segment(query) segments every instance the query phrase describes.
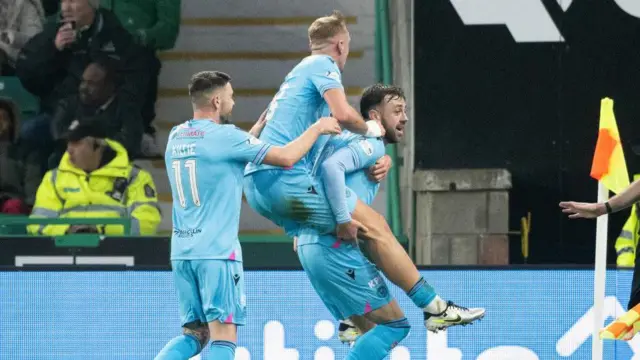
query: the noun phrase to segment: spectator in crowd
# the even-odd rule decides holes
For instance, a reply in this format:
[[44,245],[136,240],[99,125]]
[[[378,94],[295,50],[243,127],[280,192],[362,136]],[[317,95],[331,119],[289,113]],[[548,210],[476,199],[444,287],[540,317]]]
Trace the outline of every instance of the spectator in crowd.
[[14,103],[7,99],[0,98],[0,213],[11,214],[29,214],[39,184],[42,176],[38,159],[26,155],[18,140],[17,136],[19,125],[19,112]]
[[29,139],[36,139],[40,148],[51,145],[50,121],[58,101],[77,92],[84,71],[88,65],[96,59],[107,56],[119,62],[118,68],[124,81],[119,91],[135,103],[142,104],[147,86],[147,77],[142,48],[134,42],[133,38],[121,25],[117,18],[110,11],[97,8],[100,0],[61,0],[61,11],[57,21],[46,24],[42,32],[33,37],[22,49],[16,64],[16,73],[25,88],[32,93],[41,97],[42,102],[41,106],[44,113],[41,117],[24,122],[21,132],[22,136]]
[[42,30],[45,14],[42,6],[40,0],[0,0],[0,75],[11,75],[20,50],[27,41]]
[[158,152],[154,137],[155,130],[151,124],[155,117],[155,106],[158,88],[158,79],[161,67],[161,63],[157,56],[157,51],[173,49],[179,33],[181,14],[181,0],[101,0],[101,6],[114,12],[124,27],[133,35],[136,42],[145,48],[145,60],[149,78],[149,84],[142,112],[145,130],[145,134],[142,147],[146,155],[153,155]]
[[48,17],[57,16],[59,11],[60,5],[60,0],[41,0],[41,2],[45,12],[45,15],[48,19]]
[[[70,126],[67,135],[68,145],[67,150],[58,168],[47,172],[37,192],[35,204],[30,217],[49,218],[132,218],[132,235],[154,235],[161,220],[161,215],[158,207],[156,187],[149,173],[132,165],[123,146],[117,142],[106,138],[106,131],[100,123],[74,121]],[[86,225],[28,225],[28,233],[53,236],[68,233],[90,232],[111,235],[123,235],[123,227],[119,225],[94,226]]]
[[135,158],[138,153],[143,130],[143,125],[139,109],[136,104],[126,97],[120,96],[118,86],[120,82],[114,60],[105,57],[90,64],[85,70],[80,84],[78,93],[60,101],[54,114],[52,131],[54,139],[58,145],[49,159],[49,169],[57,166],[65,152],[66,142],[62,137],[73,121],[77,119],[80,123],[91,122],[98,122],[105,127],[107,137],[116,141],[124,146],[131,158]]

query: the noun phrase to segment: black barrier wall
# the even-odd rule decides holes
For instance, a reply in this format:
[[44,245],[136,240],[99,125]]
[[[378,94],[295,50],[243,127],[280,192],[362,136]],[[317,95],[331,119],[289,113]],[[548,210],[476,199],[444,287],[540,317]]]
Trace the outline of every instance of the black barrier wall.
[[[416,168],[507,168],[513,175],[510,210],[511,229],[519,229],[519,218],[531,210],[533,217],[530,262],[547,263],[592,263],[595,244],[595,221],[567,221],[558,209],[557,202],[568,199],[596,201],[597,183],[588,177],[598,129],[600,98],[612,96],[630,173],[640,172],[640,158],[631,151],[632,145],[640,145],[640,19],[619,7],[614,0],[556,1],[520,1],[521,7],[492,11],[494,18],[468,6],[494,6],[498,2],[482,1],[429,0],[415,2],[415,27],[416,161]],[[610,218],[610,241],[609,262],[615,262],[613,243],[629,212],[624,212]],[[521,261],[520,245],[514,241],[511,250],[512,263]],[[469,25],[483,23],[507,23],[511,25]],[[559,36],[551,41],[555,30]],[[564,10],[559,3],[570,6]]]
[[[58,266],[80,266],[98,267],[110,265],[117,267],[137,267],[170,268],[170,239],[163,237],[141,237],[123,238],[113,237],[105,238],[95,247],[73,247],[57,246],[52,238],[30,238],[26,237],[14,238],[0,238],[0,267],[6,268],[15,266],[19,268],[27,267]],[[292,249],[292,244],[287,242],[249,242],[242,244],[244,266],[250,268],[296,268],[300,266],[297,255]]]

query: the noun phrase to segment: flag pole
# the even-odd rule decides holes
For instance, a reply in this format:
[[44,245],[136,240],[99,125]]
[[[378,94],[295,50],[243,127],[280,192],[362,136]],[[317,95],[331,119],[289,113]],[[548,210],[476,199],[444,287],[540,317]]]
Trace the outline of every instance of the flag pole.
[[[604,308],[607,259],[608,223],[608,214],[597,217],[596,232],[595,262],[594,281],[594,318],[592,338],[592,360],[603,360],[603,343],[599,336],[600,331],[604,325]],[[602,203],[608,200],[609,196],[609,191],[600,180],[598,183],[598,203]]]

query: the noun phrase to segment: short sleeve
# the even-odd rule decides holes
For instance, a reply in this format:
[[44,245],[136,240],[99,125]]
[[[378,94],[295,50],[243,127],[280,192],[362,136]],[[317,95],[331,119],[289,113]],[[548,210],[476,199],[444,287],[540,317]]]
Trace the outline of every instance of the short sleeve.
[[352,152],[355,162],[357,168],[361,169],[368,168],[373,165],[381,157],[385,155],[385,150],[384,143],[379,138],[367,138],[363,137],[354,141],[349,144],[349,148]]
[[323,95],[326,91],[337,88],[342,88],[343,86],[341,80],[341,73],[336,63],[331,59],[327,57],[322,57],[315,61],[311,68],[312,73],[311,76],[311,81],[320,94]]
[[235,127],[229,127],[229,131],[225,134],[230,147],[228,156],[235,160],[246,163],[250,162],[260,166],[271,146],[265,143],[248,133]]

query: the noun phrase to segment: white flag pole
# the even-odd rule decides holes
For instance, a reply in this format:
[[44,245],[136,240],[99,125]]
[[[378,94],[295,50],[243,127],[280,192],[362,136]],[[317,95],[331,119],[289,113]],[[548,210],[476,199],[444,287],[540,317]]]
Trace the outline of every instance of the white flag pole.
[[[594,318],[592,340],[592,360],[603,360],[603,345],[602,341],[599,337],[599,331],[604,325],[604,308],[607,259],[608,225],[608,215],[606,214],[597,218],[596,231],[595,261],[594,282]],[[598,203],[602,203],[608,200],[609,196],[609,190],[600,182],[598,182]]]

